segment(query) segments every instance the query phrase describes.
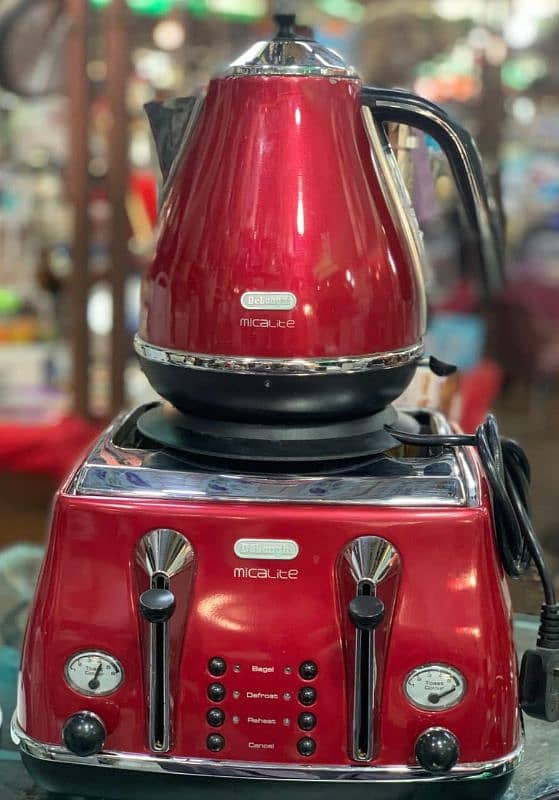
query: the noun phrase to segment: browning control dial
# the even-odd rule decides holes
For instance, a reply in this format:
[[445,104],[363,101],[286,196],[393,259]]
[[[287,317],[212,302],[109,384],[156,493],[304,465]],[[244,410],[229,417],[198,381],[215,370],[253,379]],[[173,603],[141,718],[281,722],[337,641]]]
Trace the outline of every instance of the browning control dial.
[[76,691],[83,695],[90,696],[105,696],[111,694],[119,688],[123,681],[124,675],[122,666],[116,658],[106,653],[95,651],[87,651],[76,654],[67,661],[65,668],[65,677],[68,684]]
[[466,692],[466,682],[464,676],[456,669],[447,665],[435,664],[429,664],[414,669],[407,677],[404,684],[404,691],[409,701],[418,708],[433,711],[447,710],[457,705],[463,698]]

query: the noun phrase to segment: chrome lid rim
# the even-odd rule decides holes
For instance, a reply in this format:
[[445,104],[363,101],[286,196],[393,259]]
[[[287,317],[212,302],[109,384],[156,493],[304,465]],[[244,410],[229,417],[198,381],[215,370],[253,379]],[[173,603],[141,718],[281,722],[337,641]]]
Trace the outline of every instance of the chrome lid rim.
[[134,347],[138,356],[151,362],[188,369],[205,370],[224,373],[265,374],[300,376],[333,374],[338,375],[380,371],[409,366],[420,360],[426,354],[423,340],[398,350],[363,355],[331,358],[281,358],[251,357],[203,354],[174,349],[151,344],[137,335],[134,341]]

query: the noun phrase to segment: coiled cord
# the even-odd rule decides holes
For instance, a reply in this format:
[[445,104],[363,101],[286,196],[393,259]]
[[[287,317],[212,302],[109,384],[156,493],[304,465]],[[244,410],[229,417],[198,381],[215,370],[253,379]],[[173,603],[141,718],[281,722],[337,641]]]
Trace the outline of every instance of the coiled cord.
[[533,561],[540,578],[547,606],[556,606],[556,595],[552,577],[530,517],[529,492],[531,473],[529,462],[523,449],[513,440],[500,436],[496,418],[490,414],[473,435],[467,434],[440,435],[436,434],[412,434],[387,426],[386,430],[396,439],[404,444],[445,447],[472,446],[477,448],[481,462],[493,491],[493,509],[497,542],[504,569],[512,577],[518,577],[524,573]]

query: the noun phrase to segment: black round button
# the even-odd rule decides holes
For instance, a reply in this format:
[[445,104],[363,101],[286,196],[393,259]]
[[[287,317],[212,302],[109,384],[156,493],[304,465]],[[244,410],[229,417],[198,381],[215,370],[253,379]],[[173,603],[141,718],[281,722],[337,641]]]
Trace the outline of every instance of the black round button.
[[311,661],[305,661],[300,665],[299,670],[300,677],[304,680],[312,680],[317,677],[318,672],[318,668],[317,664]]
[[218,683],[213,683],[209,685],[207,692],[208,698],[214,702],[219,702],[223,700],[225,696],[226,692],[225,688],[222,684]]
[[419,764],[427,771],[433,773],[447,772],[455,766],[459,757],[459,745],[456,736],[448,730],[443,728],[430,728],[420,735],[416,742],[415,753]]
[[207,737],[207,745],[208,749],[212,752],[219,752],[224,748],[225,744],[225,740],[223,736],[219,734],[212,734]]
[[299,715],[298,720],[298,724],[301,729],[305,731],[309,731],[313,730],[316,725],[316,719],[315,715],[310,712],[304,712]]
[[219,727],[224,724],[225,718],[225,714],[222,709],[218,708],[213,708],[208,711],[206,716],[208,724],[213,727]]
[[302,705],[309,706],[315,703],[317,695],[317,693],[315,689],[311,687],[304,687],[300,689],[298,695],[299,701]]
[[63,730],[63,741],[68,750],[77,755],[83,757],[92,756],[102,751],[105,742],[106,731],[103,723],[97,716],[90,712],[79,712],[68,719],[64,725]]
[[305,737],[300,739],[297,746],[298,751],[301,755],[305,757],[309,757],[313,755],[316,750],[316,743],[311,737]]
[[220,657],[213,657],[209,662],[208,667],[210,674],[215,677],[220,677],[225,674],[227,667],[226,663],[224,659]]

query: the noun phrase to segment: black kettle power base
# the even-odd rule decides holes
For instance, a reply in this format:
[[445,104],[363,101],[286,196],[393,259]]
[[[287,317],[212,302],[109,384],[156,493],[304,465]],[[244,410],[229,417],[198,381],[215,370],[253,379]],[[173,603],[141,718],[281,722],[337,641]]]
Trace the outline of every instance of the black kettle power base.
[[385,426],[390,425],[410,433],[419,433],[419,423],[412,417],[390,406],[372,415],[358,419],[315,424],[281,425],[235,422],[205,418],[184,413],[165,403],[149,409],[136,422],[141,434],[166,448],[204,458],[241,462],[258,462],[260,468],[266,463],[281,464],[283,469],[316,463],[323,466],[373,457],[400,446],[399,442],[385,430]]

